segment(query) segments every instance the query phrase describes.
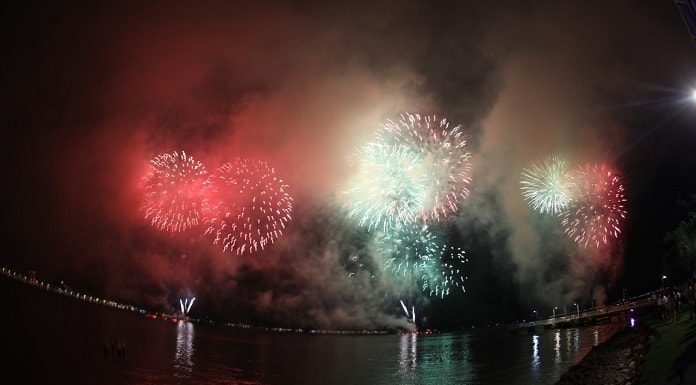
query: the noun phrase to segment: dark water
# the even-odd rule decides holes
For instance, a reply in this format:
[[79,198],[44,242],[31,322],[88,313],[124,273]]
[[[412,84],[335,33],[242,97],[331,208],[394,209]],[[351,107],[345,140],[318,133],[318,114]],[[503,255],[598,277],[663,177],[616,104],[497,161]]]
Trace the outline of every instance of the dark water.
[[[5,355],[2,371],[4,379],[15,378],[11,383],[78,384],[352,384],[360,385],[397,384],[552,384],[596,344],[607,339],[620,325],[605,325],[581,329],[549,330],[532,334],[490,330],[423,336],[406,335],[366,336],[321,336],[274,334],[229,328],[150,320],[134,313],[109,309],[50,294],[0,278],[0,299],[3,311],[2,322]],[[104,338],[122,338],[127,344],[125,359],[104,358],[102,348]]]

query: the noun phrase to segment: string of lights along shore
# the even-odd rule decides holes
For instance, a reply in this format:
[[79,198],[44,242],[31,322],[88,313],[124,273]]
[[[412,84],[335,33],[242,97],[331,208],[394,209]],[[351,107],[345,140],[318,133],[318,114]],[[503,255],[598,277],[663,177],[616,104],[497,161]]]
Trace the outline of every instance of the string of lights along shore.
[[[354,174],[337,196],[336,205],[342,208],[349,223],[368,232],[375,244],[371,266],[378,266],[402,287],[412,287],[429,296],[445,297],[455,289],[465,292],[467,253],[445,236],[447,227],[456,216],[465,215],[467,198],[471,195],[473,160],[463,127],[440,116],[403,113],[396,120],[388,119],[376,128],[373,139],[346,156]],[[210,171],[204,164],[185,152],[178,150],[155,156],[150,163],[150,171],[144,179],[142,213],[154,229],[171,232],[199,231],[223,253],[239,256],[254,254],[271,246],[291,225],[294,201],[290,193],[290,185],[284,182],[270,163],[264,160],[235,157]],[[521,172],[521,196],[535,213],[555,216],[562,231],[580,247],[600,248],[619,238],[626,215],[626,199],[620,173],[607,163],[592,163],[571,167],[563,156],[554,154],[532,160]]]

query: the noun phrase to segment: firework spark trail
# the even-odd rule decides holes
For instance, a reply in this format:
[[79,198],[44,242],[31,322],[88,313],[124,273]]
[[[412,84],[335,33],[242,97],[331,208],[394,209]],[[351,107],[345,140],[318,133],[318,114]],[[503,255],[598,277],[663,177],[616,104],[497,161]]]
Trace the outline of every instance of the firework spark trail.
[[270,243],[274,242],[282,233],[291,219],[293,200],[288,191],[289,186],[275,176],[275,171],[267,162],[238,158],[231,162],[225,164],[218,169],[213,181],[215,197],[206,208],[205,223],[209,226],[204,233],[213,235],[213,244],[222,246],[224,252],[229,252],[241,255],[262,250]]
[[439,239],[424,225],[422,226],[409,226],[396,231],[378,234],[377,242],[379,254],[384,258],[383,268],[392,272],[394,275],[414,279],[421,277],[424,273],[423,272],[435,267],[440,249]]
[[144,180],[143,188],[145,197],[140,209],[150,221],[151,225],[161,230],[176,232],[185,231],[198,225],[202,218],[201,208],[207,198],[210,187],[210,178],[203,164],[182,151],[158,155],[150,161],[151,170]]
[[371,143],[358,149],[357,156],[359,164],[359,169],[350,186],[343,194],[349,218],[355,218],[360,226],[366,227],[370,230],[378,229],[386,232],[392,229],[398,229],[406,224],[414,222],[422,208],[428,183],[427,177],[420,168],[421,160],[417,154],[405,147],[393,146]]
[[437,280],[433,280],[437,285],[430,290],[434,290],[433,294],[443,297],[450,294],[450,289],[453,287],[460,288],[465,294],[465,280],[469,279],[464,274],[464,264],[469,260],[465,257],[465,253],[461,248],[452,246],[448,248],[444,245],[441,254],[441,259],[440,276]]
[[383,259],[383,270],[389,271],[399,280],[419,286],[421,291],[429,295],[442,297],[449,295],[452,287],[458,287],[464,291],[464,274],[463,263],[468,262],[461,249],[452,247],[448,248],[440,244],[440,239],[426,225],[405,227],[400,230],[378,235],[378,252]]
[[423,269],[420,279],[421,285],[421,290],[431,296],[436,296],[443,298],[451,293],[451,290],[455,287],[461,289],[465,294],[465,280],[469,278],[464,275],[464,263],[469,262],[464,255],[464,251],[459,248],[443,246],[437,255],[437,264],[428,269]]
[[560,214],[561,222],[565,233],[581,246],[586,247],[589,243],[599,248],[600,244],[608,244],[611,238],[618,238],[621,232],[621,226],[626,216],[624,188],[618,173],[608,166],[603,164],[591,164],[580,167],[571,174],[573,179],[574,187],[574,199],[569,205],[567,209]]
[[400,303],[407,317],[409,317],[409,313],[403,301],[404,300],[400,300]]
[[546,213],[557,214],[564,210],[572,200],[573,180],[568,171],[565,160],[555,156],[549,157],[542,161],[534,162],[525,167],[521,174],[521,188],[523,197],[533,209],[538,211],[543,214]]
[[451,127],[445,118],[441,119],[434,115],[407,114],[401,114],[401,119],[397,122],[389,120],[381,126],[377,134],[377,142],[382,144],[404,146],[417,154],[421,162],[422,171],[427,175],[428,185],[426,189],[424,202],[419,214],[420,218],[426,221],[433,220],[438,220],[458,211],[461,201],[468,197],[471,180],[471,156],[466,147],[467,142],[459,124]]

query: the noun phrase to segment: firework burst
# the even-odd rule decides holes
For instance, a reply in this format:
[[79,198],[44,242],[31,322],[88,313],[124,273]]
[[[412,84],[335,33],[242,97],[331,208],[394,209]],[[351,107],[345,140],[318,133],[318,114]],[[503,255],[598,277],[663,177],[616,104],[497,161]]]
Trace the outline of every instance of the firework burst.
[[461,201],[467,198],[471,181],[471,156],[467,149],[467,142],[460,125],[453,126],[445,119],[434,115],[402,114],[401,119],[397,122],[390,120],[383,124],[377,134],[379,143],[406,147],[416,154],[420,160],[422,172],[427,176],[427,186],[422,206],[419,215],[425,221],[438,220],[458,211]]
[[215,191],[213,193],[214,198],[206,208],[206,217],[205,222],[208,226],[205,233],[213,236],[213,244],[222,246],[223,251],[241,255],[264,249],[269,243],[273,243],[282,233],[291,218],[293,200],[288,191],[288,185],[275,176],[275,171],[267,162],[239,158],[220,167],[213,179]]
[[574,186],[573,191],[573,200],[560,215],[563,228],[565,233],[581,246],[593,245],[598,248],[601,244],[607,244],[611,238],[618,238],[621,231],[621,226],[626,216],[624,188],[618,173],[608,166],[603,164],[593,164],[580,167],[571,174]]
[[460,288],[465,294],[465,280],[469,278],[464,275],[464,265],[468,260],[465,255],[465,252],[460,248],[452,246],[449,247],[443,246],[440,255],[441,263],[440,261],[439,276],[425,280],[423,290],[428,290],[429,294],[442,297],[449,295],[452,288]]
[[386,232],[392,229],[399,229],[405,224],[414,222],[422,207],[428,183],[427,176],[422,172],[420,156],[404,146],[392,146],[372,143],[362,147],[357,152],[359,165],[359,169],[350,186],[342,195],[345,200],[344,206],[348,211],[348,217],[356,219],[360,226],[366,227],[370,230],[379,229]]
[[393,274],[395,278],[403,283],[415,285],[419,287],[421,291],[431,296],[443,297],[450,294],[451,288],[455,287],[460,288],[464,291],[464,286],[463,265],[467,260],[462,249],[442,245],[440,238],[431,231],[426,225],[405,227],[399,230],[384,234],[379,234],[377,240],[378,252],[382,260],[383,270],[388,271]]
[[532,163],[522,170],[521,177],[521,185],[522,195],[531,207],[541,213],[546,213],[557,214],[564,210],[572,200],[573,180],[568,171],[565,160],[552,156],[542,161]]
[[384,258],[383,267],[395,275],[408,278],[411,280],[416,280],[421,278],[423,274],[435,266],[439,258],[441,247],[438,237],[434,233],[429,230],[427,226],[411,226],[405,227],[399,230],[378,234],[377,241],[379,254]]
[[187,230],[198,225],[201,220],[201,208],[205,202],[210,188],[210,178],[203,164],[189,156],[184,151],[158,155],[150,161],[151,168],[143,183],[144,199],[141,210],[153,226],[161,230],[173,232],[179,232]]

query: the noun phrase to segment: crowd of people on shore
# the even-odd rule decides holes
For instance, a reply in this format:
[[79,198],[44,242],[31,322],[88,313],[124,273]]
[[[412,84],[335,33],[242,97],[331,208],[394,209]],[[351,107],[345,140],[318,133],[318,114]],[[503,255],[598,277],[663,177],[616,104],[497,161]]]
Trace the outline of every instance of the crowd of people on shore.
[[652,294],[652,299],[655,300],[661,312],[661,319],[668,322],[675,322],[680,320],[683,316],[687,316],[690,320],[696,320],[696,280],[691,280],[683,284],[672,287],[664,288]]
[[105,359],[110,356],[118,358],[125,358],[126,348],[126,343],[121,339],[114,340],[108,337],[103,344],[103,354]]

